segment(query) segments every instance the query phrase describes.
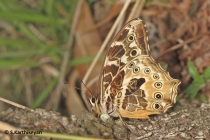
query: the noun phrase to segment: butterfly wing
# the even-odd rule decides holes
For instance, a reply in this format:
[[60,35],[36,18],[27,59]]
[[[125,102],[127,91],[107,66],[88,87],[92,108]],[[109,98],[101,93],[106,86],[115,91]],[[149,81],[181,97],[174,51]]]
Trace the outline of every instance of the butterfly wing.
[[[145,54],[143,55],[149,54],[149,47],[147,41],[147,35],[143,22],[139,19],[134,19],[129,22],[125,24],[115,37],[110,47],[107,52],[103,65],[99,81],[100,81],[99,86],[99,96],[100,100],[101,112],[104,113],[113,111],[107,106],[112,106],[112,102],[115,97],[117,93],[110,91],[114,88],[120,88],[120,82],[122,82],[124,77],[124,71],[122,71],[122,70],[127,63],[128,62],[132,59],[136,57]],[[118,85],[114,85],[115,82]],[[112,89],[109,89],[111,85]],[[132,57],[129,56],[132,55]]]
[[[151,114],[158,114],[165,109],[170,106],[172,101],[174,102],[174,99],[177,93],[176,89],[179,83],[176,79],[174,83],[172,78],[171,78],[168,73],[163,70],[150,56],[147,33],[144,23],[139,19],[134,19],[129,22],[125,24],[115,37],[106,55],[104,62],[103,68],[101,72],[100,81],[98,103],[99,109],[100,114],[108,114],[114,116],[119,116],[131,118],[147,118]],[[161,88],[153,87],[161,84],[159,83],[163,84]],[[152,79],[151,77],[159,76],[159,79]],[[146,70],[150,70],[150,74],[145,74]],[[153,99],[157,96],[161,96],[161,99]]]
[[[121,98],[115,98],[113,104],[116,105],[118,111],[123,117],[134,118],[148,118],[148,115],[155,114],[159,114],[166,111],[167,109],[171,107],[174,102],[175,104],[177,92],[177,88],[180,83],[180,81],[176,79],[171,78],[168,72],[162,69],[160,65],[149,56],[147,55],[143,55],[136,58],[130,62],[124,67],[123,71],[125,71],[125,76],[122,85],[122,93]],[[112,116],[117,116],[118,114],[117,112],[113,112]]]

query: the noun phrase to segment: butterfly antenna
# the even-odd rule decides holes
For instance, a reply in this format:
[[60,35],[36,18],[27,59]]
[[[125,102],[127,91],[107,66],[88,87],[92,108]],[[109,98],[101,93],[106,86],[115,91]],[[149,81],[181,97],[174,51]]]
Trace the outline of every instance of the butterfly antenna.
[[[81,89],[82,89],[71,85],[70,83],[67,82],[63,84],[66,84],[72,87],[81,91],[86,91]],[[89,94],[92,95],[90,94],[91,93],[90,90],[85,86],[88,90],[89,92],[88,92]],[[81,81],[85,85],[83,82]],[[89,92],[90,92],[90,93]]]
[[[90,89],[86,86],[82,80],[80,80],[83,85],[85,86],[88,91],[87,93],[92,97],[92,95]],[[84,89],[83,91],[85,91]]]
[[[87,108],[88,108],[89,111],[92,111],[92,108],[90,106],[91,103],[92,106],[92,101],[90,100],[94,97],[95,98],[91,93],[92,93],[88,87],[87,88],[86,84],[84,84],[85,83],[81,80],[80,79],[81,83],[83,83],[84,87],[85,86],[88,92],[87,92],[90,96],[90,98],[88,98],[89,102],[90,103],[89,105],[87,101],[87,96],[86,99],[83,95],[82,97],[85,103]],[[84,95],[86,94],[81,94]],[[85,90],[84,91],[85,93]]]

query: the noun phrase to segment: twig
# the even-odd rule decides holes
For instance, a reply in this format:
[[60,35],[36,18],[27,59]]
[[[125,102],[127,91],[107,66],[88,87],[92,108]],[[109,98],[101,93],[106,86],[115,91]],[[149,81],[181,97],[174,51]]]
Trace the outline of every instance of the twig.
[[170,52],[180,48],[185,45],[194,41],[200,38],[205,35],[210,34],[210,32],[206,32],[206,33],[201,34],[191,38],[187,40],[182,43],[175,45],[161,54],[159,56],[157,59],[161,59],[159,58],[166,54]]
[[73,40],[75,32],[75,31],[77,24],[81,9],[81,8],[83,1],[84,0],[79,0],[77,4],[76,9],[73,20],[71,27],[71,29],[69,37],[67,44],[67,48],[62,62],[61,67],[60,75],[56,89],[56,90],[53,95],[51,95],[50,101],[47,106],[48,109],[51,103],[53,103],[53,105],[52,109],[57,109],[59,101],[60,101],[60,96],[62,89],[63,82],[64,80],[65,72],[67,65],[68,62],[70,57],[70,53],[72,49],[73,45]]
[[0,97],[0,101],[2,101],[9,104],[17,107],[22,109],[27,110],[34,111],[34,110],[27,107],[19,104],[12,101],[10,101],[6,99]]
[[23,82],[25,89],[26,93],[25,91],[26,102],[27,106],[31,106],[31,105],[33,101],[33,96],[31,95],[33,95],[31,87],[31,82],[30,84],[31,78],[30,73],[27,77],[26,74],[27,70],[20,70],[20,76]]
[[111,10],[107,17],[102,21],[97,23],[93,26],[92,26],[82,32],[85,33],[91,31],[98,28],[99,27],[100,27],[105,24],[108,23],[108,22],[119,14],[121,9],[115,7],[119,6],[117,5],[118,6],[114,5]]
[[33,24],[29,24],[28,27],[31,31],[38,39],[47,44],[51,44],[53,42],[50,40],[45,36],[38,30],[37,29]]
[[[132,9],[131,14],[130,12],[128,19],[127,17],[127,22],[134,18],[138,17],[138,16],[141,14],[137,15],[136,16],[136,12],[139,11],[137,12],[141,13],[142,10],[145,2],[145,0],[136,0],[134,7]],[[138,9],[138,11],[137,9],[140,5],[140,9]]]

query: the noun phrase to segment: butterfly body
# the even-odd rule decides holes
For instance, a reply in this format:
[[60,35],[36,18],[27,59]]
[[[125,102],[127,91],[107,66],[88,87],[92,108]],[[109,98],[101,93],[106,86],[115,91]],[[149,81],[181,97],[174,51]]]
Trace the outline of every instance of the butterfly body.
[[149,115],[154,114],[159,114],[166,111],[176,101],[177,88],[181,81],[171,78],[168,72],[162,69],[161,67],[150,55],[146,26],[140,19],[133,19],[124,25],[114,39],[106,55],[101,72],[99,82],[99,88],[97,96],[91,97],[90,101],[93,109],[96,113],[100,115],[105,114],[116,117],[139,118],[148,118]]

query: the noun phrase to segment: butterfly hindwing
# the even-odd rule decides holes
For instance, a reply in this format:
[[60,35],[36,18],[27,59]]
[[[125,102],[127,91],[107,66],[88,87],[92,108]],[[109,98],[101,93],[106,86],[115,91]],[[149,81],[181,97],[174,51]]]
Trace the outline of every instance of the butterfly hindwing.
[[[123,89],[122,90],[122,98],[115,98],[114,103],[117,103],[118,111],[122,116],[132,118],[146,118],[151,114],[159,114],[166,111],[167,109],[171,107],[174,102],[175,104],[177,92],[176,89],[180,82],[178,80],[171,78],[169,74],[164,70],[160,66],[157,62],[153,60],[149,55],[143,55],[136,58],[132,61],[126,65],[122,71],[125,71],[125,79],[122,84]],[[115,101],[119,99],[121,101]]]

